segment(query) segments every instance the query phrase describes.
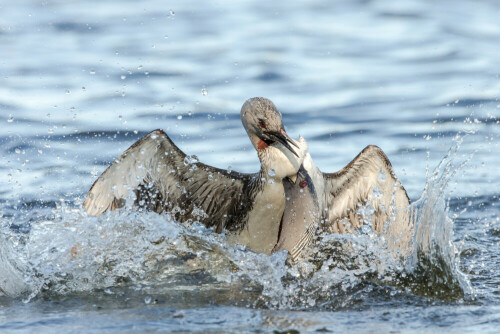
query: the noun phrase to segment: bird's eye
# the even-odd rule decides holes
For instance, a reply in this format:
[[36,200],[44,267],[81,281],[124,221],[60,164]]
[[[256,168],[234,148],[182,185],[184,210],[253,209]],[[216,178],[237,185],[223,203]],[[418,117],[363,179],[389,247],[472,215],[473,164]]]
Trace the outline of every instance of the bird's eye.
[[261,121],[260,119],[259,124],[262,128],[266,128],[266,124],[262,119]]

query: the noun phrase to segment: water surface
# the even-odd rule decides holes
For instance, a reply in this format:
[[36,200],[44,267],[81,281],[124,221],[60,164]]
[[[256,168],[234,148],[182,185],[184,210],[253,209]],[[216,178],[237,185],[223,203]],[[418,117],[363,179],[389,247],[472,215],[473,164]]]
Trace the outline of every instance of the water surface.
[[[0,330],[8,332],[108,332],[185,331],[268,332],[274,330],[384,332],[436,332],[444,327],[467,332],[495,332],[500,322],[499,121],[500,5],[496,2],[409,1],[351,1],[292,3],[259,2],[161,3],[153,1],[20,1],[0,3],[0,221]],[[269,97],[283,113],[288,134],[307,138],[312,157],[323,171],[337,171],[369,144],[378,145],[387,153],[400,180],[419,209],[425,213],[418,226],[433,237],[426,255],[415,254],[407,263],[391,263],[372,234],[324,237],[319,270],[309,263],[289,268],[282,253],[269,257],[226,245],[225,238],[196,225],[182,226],[166,217],[147,213],[115,213],[96,218],[88,216],[79,208],[89,187],[110,162],[136,140],[155,128],[163,128],[181,149],[216,167],[248,172],[258,170],[258,160],[240,122],[239,110],[245,99],[255,96]]]

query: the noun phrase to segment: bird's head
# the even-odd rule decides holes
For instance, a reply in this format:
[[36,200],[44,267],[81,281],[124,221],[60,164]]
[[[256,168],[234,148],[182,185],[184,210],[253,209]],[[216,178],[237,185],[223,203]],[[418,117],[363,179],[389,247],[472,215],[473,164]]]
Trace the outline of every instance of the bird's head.
[[240,115],[244,127],[254,146],[257,150],[264,149],[276,143],[280,143],[287,149],[296,156],[299,156],[292,146],[299,148],[293,139],[288,136],[284,128],[281,114],[277,109],[273,102],[268,99],[260,97],[255,97],[247,100],[242,106]]

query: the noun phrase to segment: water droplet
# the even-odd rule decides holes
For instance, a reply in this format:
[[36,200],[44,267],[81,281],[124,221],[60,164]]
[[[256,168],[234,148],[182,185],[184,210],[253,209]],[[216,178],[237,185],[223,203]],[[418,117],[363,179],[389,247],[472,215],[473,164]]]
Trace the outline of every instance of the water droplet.
[[177,118],[178,120],[182,120],[183,116],[182,115],[178,115]]
[[168,39],[168,35],[164,35],[164,39]]
[[120,79],[121,77],[121,80],[123,80],[127,77],[125,75],[121,75]]
[[7,122],[12,123],[14,119],[12,114],[9,114],[9,118],[8,118]]
[[140,65],[136,68],[139,70],[140,70],[144,67],[141,65]]
[[194,164],[199,162],[197,156],[193,155],[189,156],[186,156],[184,159],[184,165],[187,166],[191,164]]
[[66,94],[70,94],[70,90],[66,90]]
[[20,154],[21,152],[19,148],[16,148],[15,151],[16,154]]
[[378,178],[379,182],[380,182],[384,183],[386,180],[386,176],[385,171],[384,173],[381,169],[378,174]]
[[54,130],[53,129],[49,129],[46,131],[50,134],[53,134],[54,132]]
[[209,180],[212,180],[213,179],[213,175],[211,174],[209,174],[208,177]]
[[232,172],[232,166],[228,166],[227,168],[227,172],[230,173]]
[[271,168],[271,169],[268,170],[268,175],[272,177],[276,176],[276,172],[275,170]]
[[208,94],[208,92],[206,88],[202,88],[201,91],[201,92],[203,96],[207,96]]
[[38,149],[38,153],[41,154],[43,153],[42,149]]
[[272,178],[271,178],[269,179],[268,180],[268,184],[274,184],[275,182],[276,181]]
[[96,71],[92,69],[88,72],[92,75],[95,75],[96,73]]
[[175,16],[175,12],[172,10],[169,11],[170,16]]
[[144,299],[145,304],[149,304],[153,301],[152,300],[151,296],[146,296]]
[[[382,198],[383,195],[379,187],[377,186],[375,186],[372,191],[372,197],[378,199]],[[384,177],[385,179],[385,174]],[[380,181],[380,176],[379,179]]]

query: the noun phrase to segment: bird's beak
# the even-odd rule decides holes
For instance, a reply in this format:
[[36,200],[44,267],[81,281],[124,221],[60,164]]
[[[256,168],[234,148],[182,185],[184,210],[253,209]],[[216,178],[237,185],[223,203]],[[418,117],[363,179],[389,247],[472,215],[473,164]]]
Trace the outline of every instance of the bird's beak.
[[267,135],[272,139],[279,142],[284,146],[292,153],[296,156],[299,157],[299,156],[296,152],[291,146],[292,145],[296,147],[296,149],[300,147],[295,143],[293,139],[288,136],[284,129],[281,129],[280,132],[266,132]]

